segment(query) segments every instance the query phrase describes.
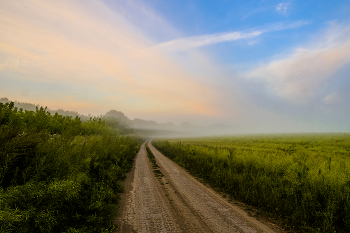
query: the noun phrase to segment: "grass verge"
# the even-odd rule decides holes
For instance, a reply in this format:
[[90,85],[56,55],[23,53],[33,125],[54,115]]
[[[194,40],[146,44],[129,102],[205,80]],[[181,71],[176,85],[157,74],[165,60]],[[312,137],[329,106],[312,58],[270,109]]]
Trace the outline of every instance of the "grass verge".
[[154,146],[165,155],[186,169],[193,175],[199,177],[216,189],[228,194],[232,197],[261,210],[282,222],[287,230],[298,232],[350,232],[350,134],[327,134],[317,135],[306,135],[278,135],[247,137],[159,140],[153,141]]

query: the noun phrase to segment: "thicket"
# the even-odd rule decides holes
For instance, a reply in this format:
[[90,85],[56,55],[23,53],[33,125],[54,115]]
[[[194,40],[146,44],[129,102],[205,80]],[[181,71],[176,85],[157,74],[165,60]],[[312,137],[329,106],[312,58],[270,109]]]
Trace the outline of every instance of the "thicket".
[[272,216],[279,218],[288,230],[299,232],[350,232],[350,134],[326,134],[324,135],[290,135],[220,138],[169,140],[153,140],[154,146],[167,156],[196,176],[203,178],[208,183],[233,197],[257,208]]
[[91,118],[87,122],[82,122],[79,117],[73,118],[68,116],[52,115],[44,108],[38,108],[34,111],[24,111],[14,107],[14,102],[0,104],[0,232],[112,232],[115,227],[113,220],[118,209],[119,194],[123,189],[122,181],[125,177],[125,173],[131,169],[133,161],[140,144],[136,139],[120,135],[117,122],[112,119]]

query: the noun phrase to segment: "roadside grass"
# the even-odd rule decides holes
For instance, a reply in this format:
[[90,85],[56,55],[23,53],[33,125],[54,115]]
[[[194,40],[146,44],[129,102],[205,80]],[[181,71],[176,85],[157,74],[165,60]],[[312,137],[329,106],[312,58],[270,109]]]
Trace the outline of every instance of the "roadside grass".
[[123,191],[122,181],[125,177],[125,173],[132,168],[133,160],[138,150],[140,142],[134,138],[120,136],[116,122],[109,122],[100,118],[92,118],[84,123],[78,118],[65,117],[57,114],[52,115],[44,108],[39,108],[35,111],[26,111],[15,109],[13,103],[0,104],[0,232],[111,232],[117,227],[113,223],[118,207],[119,193]]
[[297,232],[350,232],[350,134],[302,134],[298,135],[267,135],[187,139],[153,140],[154,146],[164,154],[196,176],[202,178],[205,182],[236,199],[264,211],[282,222],[287,230]]

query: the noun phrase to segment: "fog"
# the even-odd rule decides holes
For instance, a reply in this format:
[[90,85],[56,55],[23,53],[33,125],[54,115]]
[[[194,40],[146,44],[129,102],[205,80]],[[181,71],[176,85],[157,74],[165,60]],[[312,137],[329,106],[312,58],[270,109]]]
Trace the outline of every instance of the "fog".
[[166,4],[161,1],[51,0],[34,0],[12,1],[0,0],[0,96],[21,102],[35,103],[66,114],[85,116],[103,116],[112,109],[124,114],[116,117],[132,128],[158,136],[166,135],[195,136],[255,133],[350,132],[350,25],[349,2],[321,4],[316,11],[311,4],[302,4],[298,1],[287,3],[282,10],[278,2],[255,1],[253,5],[242,1],[217,1],[211,5],[206,2],[178,1]]
[[[318,133],[341,132],[349,132],[350,130],[345,127],[341,127],[336,130],[335,131],[336,125],[322,125],[315,128],[314,124],[302,124],[298,122],[278,119],[279,120],[274,119],[272,115],[270,115],[270,122],[256,120],[254,124],[251,123],[251,119],[247,119],[247,122],[220,123],[212,124],[196,124],[188,122],[174,123],[173,122],[159,123],[154,120],[148,120],[137,118],[131,119],[122,112],[117,110],[111,110],[104,114],[94,115],[89,114],[89,115],[80,114],[80,112],[61,109],[53,109],[48,106],[42,106],[45,107],[49,107],[47,109],[51,114],[55,114],[56,112],[61,115],[73,117],[73,118],[78,117],[83,121],[88,121],[92,117],[100,117],[104,119],[112,118],[112,119],[117,121],[120,128],[125,130],[128,135],[136,135],[149,138],[160,137],[172,138],[173,137],[199,137],[224,136],[250,134],[288,133]],[[6,98],[0,98],[0,102],[3,103],[14,101],[15,107],[30,111],[34,111],[43,105],[24,102],[19,102],[15,100],[10,100]],[[127,129],[132,129],[131,131]]]

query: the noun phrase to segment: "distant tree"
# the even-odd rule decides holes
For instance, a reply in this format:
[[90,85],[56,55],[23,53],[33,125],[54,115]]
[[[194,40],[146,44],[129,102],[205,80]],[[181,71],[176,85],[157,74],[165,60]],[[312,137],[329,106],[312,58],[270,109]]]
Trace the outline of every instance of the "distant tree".
[[5,97],[4,98],[0,98],[0,102],[3,103],[9,102],[9,99]]
[[126,116],[125,115],[123,112],[115,110],[111,110],[105,114],[105,117],[112,117],[117,119],[121,122],[125,123],[129,123],[130,121],[130,119]]
[[181,126],[186,127],[190,126],[192,125],[188,122],[183,122],[182,121]]

